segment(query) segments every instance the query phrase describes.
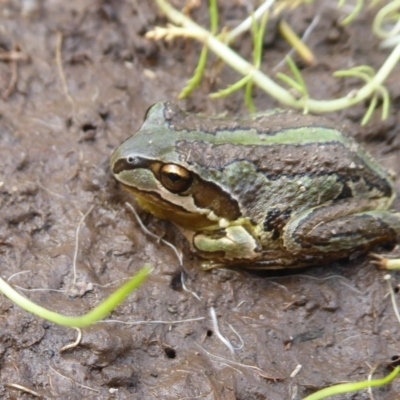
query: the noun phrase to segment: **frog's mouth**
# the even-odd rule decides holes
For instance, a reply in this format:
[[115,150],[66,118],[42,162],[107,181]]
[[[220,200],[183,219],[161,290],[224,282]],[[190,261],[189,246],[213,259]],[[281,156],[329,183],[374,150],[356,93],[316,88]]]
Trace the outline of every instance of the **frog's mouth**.
[[210,220],[207,215],[210,215],[210,212],[200,209],[198,213],[187,210],[183,207],[170,202],[164,199],[156,192],[142,191],[136,189],[122,183],[122,185],[126,190],[134,195],[141,208],[161,219],[169,220],[181,227],[192,231],[196,231],[206,229],[208,230],[221,229],[214,215],[214,220]]

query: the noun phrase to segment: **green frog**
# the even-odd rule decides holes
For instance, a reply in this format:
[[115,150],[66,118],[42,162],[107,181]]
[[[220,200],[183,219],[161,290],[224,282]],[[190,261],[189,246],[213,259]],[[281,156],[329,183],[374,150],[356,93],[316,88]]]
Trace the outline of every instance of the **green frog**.
[[349,136],[341,127],[321,117],[300,114],[283,110],[272,110],[244,117],[226,118],[187,113],[171,102],[160,102],[150,108],[140,129],[117,148],[111,159],[111,169],[116,179],[128,190],[133,193],[141,207],[159,218],[172,221],[189,241],[192,251],[209,261],[208,267],[239,265],[249,268],[266,269],[294,268],[322,264],[368,251],[376,245],[393,245],[400,240],[400,213],[389,210],[395,196],[393,177]]

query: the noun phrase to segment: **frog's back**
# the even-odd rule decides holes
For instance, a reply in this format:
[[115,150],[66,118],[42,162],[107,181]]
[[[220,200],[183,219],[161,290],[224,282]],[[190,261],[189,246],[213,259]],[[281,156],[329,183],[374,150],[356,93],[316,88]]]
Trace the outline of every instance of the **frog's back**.
[[277,204],[287,204],[299,210],[319,205],[325,202],[349,198],[372,198],[381,199],[382,208],[388,207],[394,196],[393,184],[385,170],[345,133],[345,129],[322,117],[300,114],[292,111],[272,110],[244,117],[228,118],[196,115],[183,111],[173,103],[157,103],[150,111],[142,128],[133,138],[132,145],[137,153],[148,158],[154,158],[164,163],[177,163],[192,172],[204,182],[208,182],[219,187],[225,198],[230,198],[232,203],[236,203],[238,208],[257,219],[269,207],[273,208]]
[[[389,205],[394,195],[393,184],[386,170],[381,166],[347,134],[344,127],[339,128],[332,122],[322,117],[299,114],[291,111],[273,110],[249,116],[243,119],[209,118],[182,113],[179,118],[171,121],[175,131],[180,132],[174,146],[189,168],[207,180],[216,180],[239,200],[246,198],[246,203],[250,204],[262,196],[264,201],[275,201],[274,196],[281,198],[285,194],[289,196],[288,202],[298,201],[304,203],[303,192],[308,191],[309,202],[313,203],[351,197],[386,198]],[[314,198],[309,194],[312,189],[316,191]],[[261,194],[267,189],[266,195]]]

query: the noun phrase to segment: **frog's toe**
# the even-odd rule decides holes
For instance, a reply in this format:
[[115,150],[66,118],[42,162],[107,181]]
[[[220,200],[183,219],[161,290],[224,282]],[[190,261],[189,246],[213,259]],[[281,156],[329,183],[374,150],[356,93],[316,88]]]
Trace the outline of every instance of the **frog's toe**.
[[369,255],[373,260],[370,262],[379,268],[379,269],[386,270],[400,270],[400,258],[396,258],[390,259],[388,258],[375,253],[369,253]]

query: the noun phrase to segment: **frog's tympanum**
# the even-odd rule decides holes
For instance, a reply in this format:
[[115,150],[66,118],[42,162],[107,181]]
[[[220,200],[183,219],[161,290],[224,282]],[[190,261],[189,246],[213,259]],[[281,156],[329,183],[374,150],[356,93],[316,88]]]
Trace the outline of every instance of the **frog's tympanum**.
[[304,115],[289,111],[273,110],[241,118],[208,117],[186,113],[170,102],[156,104],[149,109],[142,127],[116,150],[111,159],[111,167],[115,178],[134,194],[142,208],[160,218],[170,220],[179,227],[188,240],[193,251],[210,262],[211,266],[241,265],[251,268],[290,268],[321,264],[367,251],[378,244],[394,244],[400,239],[400,213],[389,210],[395,196],[394,184],[391,175],[335,124],[320,117]]

